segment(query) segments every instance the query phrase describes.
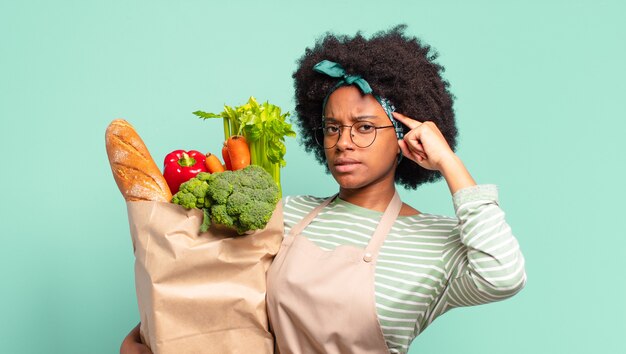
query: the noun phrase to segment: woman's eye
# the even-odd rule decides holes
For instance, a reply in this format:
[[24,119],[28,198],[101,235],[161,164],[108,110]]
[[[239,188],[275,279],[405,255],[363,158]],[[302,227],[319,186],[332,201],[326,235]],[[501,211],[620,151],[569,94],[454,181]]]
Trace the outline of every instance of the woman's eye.
[[337,134],[339,130],[340,129],[336,126],[326,126],[324,129],[324,133],[328,135],[330,135]]
[[358,127],[358,131],[362,133],[369,133],[373,131],[375,127],[373,125],[367,124],[363,124]]

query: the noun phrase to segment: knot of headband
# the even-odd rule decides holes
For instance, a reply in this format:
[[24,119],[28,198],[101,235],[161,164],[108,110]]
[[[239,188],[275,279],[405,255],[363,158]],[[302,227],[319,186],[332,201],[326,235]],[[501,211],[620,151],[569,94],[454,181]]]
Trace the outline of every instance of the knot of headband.
[[327,60],[323,60],[315,65],[313,68],[314,71],[336,78],[341,78],[341,80],[337,83],[335,87],[331,92],[335,89],[341,86],[348,85],[355,85],[365,94],[371,94],[372,90],[368,82],[359,75],[348,75],[345,70],[340,64]]

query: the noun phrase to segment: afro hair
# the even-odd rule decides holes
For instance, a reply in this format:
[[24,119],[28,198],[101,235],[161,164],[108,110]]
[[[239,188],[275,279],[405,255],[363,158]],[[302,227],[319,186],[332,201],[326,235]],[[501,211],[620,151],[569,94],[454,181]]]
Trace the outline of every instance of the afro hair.
[[[389,99],[400,113],[419,121],[433,121],[437,126],[454,152],[458,134],[453,110],[453,97],[448,88],[450,84],[442,78],[444,67],[435,62],[438,54],[427,45],[421,43],[418,38],[405,35],[406,25],[399,25],[387,31],[378,32],[368,39],[364,38],[359,31],[352,37],[327,33],[318,40],[313,48],[306,48],[305,53],[297,62],[298,66],[292,77],[294,77],[296,121],[300,135],[300,140],[307,152],[312,152],[320,163],[326,165],[324,149],[316,143],[313,130],[321,125],[323,99],[337,83],[337,79],[313,71],[314,65],[325,59],[341,64],[348,74],[360,75],[369,83],[376,95]],[[394,180],[408,189],[414,189],[421,184],[438,180],[442,177],[439,172],[425,169],[410,159],[404,158],[397,167]],[[408,128],[403,126],[404,131],[408,133]]]

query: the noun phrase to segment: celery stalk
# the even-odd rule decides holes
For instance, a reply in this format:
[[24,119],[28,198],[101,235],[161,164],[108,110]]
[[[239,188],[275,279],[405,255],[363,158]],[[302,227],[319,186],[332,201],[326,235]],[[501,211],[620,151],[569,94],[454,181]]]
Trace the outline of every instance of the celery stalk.
[[209,113],[198,111],[193,113],[203,119],[220,117],[224,119],[224,134],[226,139],[233,135],[243,135],[246,139],[250,149],[251,163],[263,167],[272,176],[281,191],[280,176],[280,168],[285,165],[284,154],[285,149],[284,140],[286,136],[295,137],[295,133],[285,118],[289,116],[289,112],[282,114],[280,108],[267,102],[260,106],[254,97],[250,97],[246,104],[236,107],[224,106],[224,111],[219,114]]

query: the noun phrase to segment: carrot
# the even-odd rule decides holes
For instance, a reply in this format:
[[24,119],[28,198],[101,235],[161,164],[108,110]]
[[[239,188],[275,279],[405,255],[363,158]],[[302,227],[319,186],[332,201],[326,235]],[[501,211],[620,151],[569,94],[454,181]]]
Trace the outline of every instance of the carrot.
[[205,164],[207,168],[210,173],[221,172],[225,170],[223,166],[217,156],[210,153],[206,154]]
[[249,165],[250,163],[250,151],[245,137],[239,135],[235,135],[228,138],[226,143],[227,147],[228,153],[233,171],[241,169]]
[[232,167],[230,159],[228,152],[226,141],[225,141],[223,145],[222,152],[222,156],[224,161],[225,169],[228,170],[232,170]]

